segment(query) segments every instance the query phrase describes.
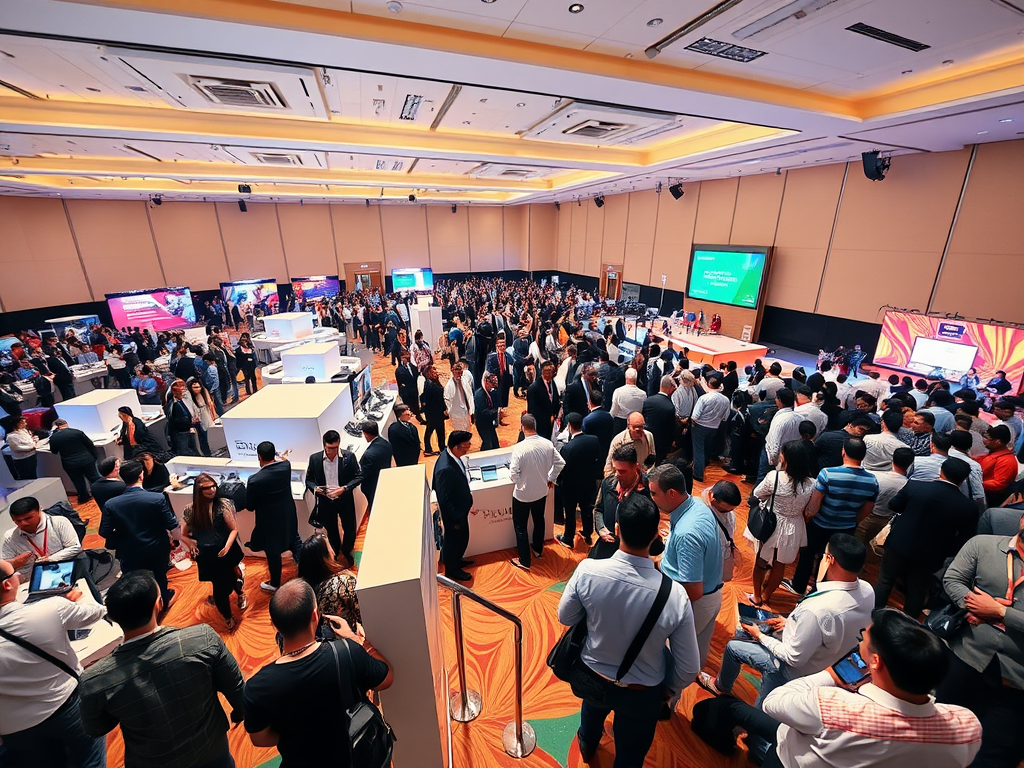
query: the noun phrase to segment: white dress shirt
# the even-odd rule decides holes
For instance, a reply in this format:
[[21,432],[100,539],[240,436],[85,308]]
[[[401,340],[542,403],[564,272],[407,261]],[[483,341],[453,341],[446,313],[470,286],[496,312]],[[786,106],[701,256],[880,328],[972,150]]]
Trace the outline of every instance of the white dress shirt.
[[771,422],[765,441],[765,450],[771,467],[777,464],[780,447],[787,442],[800,439],[799,425],[804,419],[803,415],[795,412],[793,408],[783,408],[777,411]]
[[794,412],[800,415],[803,420],[808,420],[814,423],[817,430],[816,435],[820,435],[826,428],[828,420],[828,416],[822,411],[820,405],[811,402],[795,407]]
[[983,484],[983,472],[980,464],[971,457],[955,448],[950,448],[948,452],[948,458],[957,458],[967,463],[970,468],[970,473],[966,484],[966,494],[971,498],[977,500],[985,500],[985,494]]
[[528,436],[514,446],[510,462],[510,476],[515,485],[513,492],[513,498],[523,502],[533,502],[546,496],[548,491],[548,483],[555,481],[565,465],[564,459],[551,441],[535,434]]
[[642,412],[643,406],[647,396],[643,390],[632,384],[626,384],[615,389],[610,410],[611,415],[616,418],[626,419],[632,412]]
[[[40,523],[35,533],[27,534],[15,527],[7,531],[4,535],[0,553],[3,559],[9,560],[25,552],[30,552],[38,558],[41,550],[49,560],[65,560],[75,557],[83,550],[73,526],[69,520],[60,516],[52,516],[42,513]],[[32,561],[19,569],[23,579],[27,579],[31,571]]]
[[891,469],[887,471],[870,471],[878,483],[879,491],[871,515],[879,517],[890,518],[894,513],[888,506],[893,497],[905,486],[908,480],[906,476]]
[[325,477],[325,484],[329,487],[339,487],[339,468],[340,450],[333,461],[329,460],[325,454],[323,461],[323,466]]
[[711,390],[698,398],[692,414],[692,423],[710,429],[717,429],[728,414],[731,406],[731,401],[718,390]]
[[27,429],[13,430],[7,433],[6,439],[13,459],[18,460],[28,458],[36,452],[38,441],[35,437],[32,432]]
[[468,387],[464,376],[457,382],[453,376],[444,386],[444,397],[453,429],[469,431],[471,424],[471,416],[475,414],[475,403],[472,391],[472,378]]
[[870,471],[886,471],[891,469],[893,455],[898,448],[908,447],[894,434],[883,429],[880,434],[865,435],[866,454],[861,467]]
[[681,385],[676,388],[671,397],[671,399],[676,410],[676,414],[679,419],[686,419],[690,417],[695,409],[698,396],[697,390],[695,386],[689,386]]

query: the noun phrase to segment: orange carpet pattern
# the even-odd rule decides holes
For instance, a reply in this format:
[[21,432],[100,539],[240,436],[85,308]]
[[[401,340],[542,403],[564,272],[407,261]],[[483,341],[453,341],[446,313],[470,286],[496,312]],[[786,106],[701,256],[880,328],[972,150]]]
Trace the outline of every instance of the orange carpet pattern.
[[[511,567],[512,549],[477,557],[469,587],[521,617],[524,627],[524,718],[537,732],[538,747],[522,761],[506,756],[501,744],[502,729],[514,719],[513,630],[509,623],[464,600],[464,614],[469,687],[483,694],[483,713],[472,724],[453,723],[453,768],[489,768],[493,766],[522,766],[526,768],[578,768],[583,765],[575,739],[580,705],[567,684],[555,679],[544,663],[548,652],[563,631],[555,615],[562,588],[585,553],[583,541],[579,539],[573,552],[550,542],[529,573]],[[278,656],[268,610],[270,596],[257,586],[268,577],[264,560],[246,558],[245,589],[250,604],[235,631],[229,633],[215,608],[206,603],[210,585],[198,582],[195,568],[170,574],[170,585],[178,593],[163,623],[172,627],[207,623],[219,632],[247,678]],[[670,721],[658,724],[656,739],[645,764],[649,768],[745,766],[743,749],[729,759],[710,749],[691,732],[688,721],[694,702],[710,696],[694,683],[684,693]],[[738,523],[736,541],[741,551],[736,566],[736,580],[726,585],[707,668],[717,671],[725,644],[737,625],[737,604],[751,588],[750,575],[753,552],[742,535],[746,506],[737,509]],[[228,733],[232,753],[239,768],[277,765],[276,749],[254,748],[240,725]],[[449,593],[441,589],[442,612],[445,625],[445,658],[453,691],[458,687]],[[513,398],[505,427],[498,428],[501,445],[513,445],[518,434],[518,419],[526,402]],[[77,507],[91,528],[85,546],[103,546],[96,532],[100,515],[94,501]],[[611,768],[614,757],[609,718],[605,735],[590,768]],[[108,766],[123,766],[123,742],[117,729],[108,738]],[[736,693],[750,702],[755,696],[757,678],[748,672],[739,679]],[[695,494],[722,478],[738,481],[715,465],[706,470],[706,482],[696,484]],[[377,355],[374,360],[374,379],[394,377],[389,361]],[[780,590],[771,608],[788,613],[796,599]],[[295,577],[295,568],[286,555],[284,579]],[[365,523],[357,538],[357,564],[365,533]],[[740,483],[745,498],[751,487]],[[422,459],[432,467],[434,457]],[[481,443],[474,436],[474,450]]]

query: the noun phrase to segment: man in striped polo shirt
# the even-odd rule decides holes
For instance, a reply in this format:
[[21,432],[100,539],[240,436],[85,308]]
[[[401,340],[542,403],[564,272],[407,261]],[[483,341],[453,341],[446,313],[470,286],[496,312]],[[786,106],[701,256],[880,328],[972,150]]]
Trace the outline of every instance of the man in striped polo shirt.
[[844,441],[841,466],[824,468],[819,472],[811,499],[805,511],[807,543],[801,550],[792,581],[783,580],[782,586],[797,595],[802,595],[806,592],[812,573],[824,552],[829,539],[835,533],[854,534],[858,523],[872,512],[879,490],[878,482],[872,474],[860,467],[867,451],[865,443],[861,438],[851,437]]

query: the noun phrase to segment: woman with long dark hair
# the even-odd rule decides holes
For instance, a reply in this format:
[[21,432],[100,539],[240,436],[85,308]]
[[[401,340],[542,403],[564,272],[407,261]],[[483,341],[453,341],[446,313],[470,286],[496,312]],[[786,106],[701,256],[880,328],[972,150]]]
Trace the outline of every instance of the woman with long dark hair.
[[336,561],[334,552],[325,533],[317,533],[307,539],[301,547],[298,564],[298,576],[310,584],[316,595],[320,619],[319,636],[334,637],[328,617],[339,617],[347,622],[352,630],[356,631],[357,625],[362,623],[355,590],[356,586],[355,576]]
[[198,567],[199,581],[212,582],[213,590],[212,601],[223,617],[229,631],[234,629],[237,623],[232,616],[230,598],[232,591],[236,593],[236,600],[239,610],[245,610],[247,602],[243,589],[244,582],[239,565],[244,555],[237,540],[238,535],[233,506],[229,500],[216,497],[218,485],[211,475],[204,473],[195,478],[193,489],[193,502],[185,508],[183,515],[182,538],[191,551]]
[[257,363],[254,347],[249,332],[243,332],[239,338],[239,343],[235,350],[235,357],[239,368],[242,372],[247,395],[251,395],[258,390],[256,375]]

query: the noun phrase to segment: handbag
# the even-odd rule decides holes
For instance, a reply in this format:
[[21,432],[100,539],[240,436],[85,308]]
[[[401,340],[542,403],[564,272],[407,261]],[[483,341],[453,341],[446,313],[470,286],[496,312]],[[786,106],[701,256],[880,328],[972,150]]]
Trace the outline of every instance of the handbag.
[[[351,672],[349,676],[350,687],[355,697],[355,703],[346,710],[348,724],[347,729],[350,757],[350,765],[362,768],[391,768],[394,743],[397,739],[390,725],[385,721],[377,707],[367,700],[365,695],[356,688]],[[336,647],[339,643],[333,642],[329,644],[336,661],[340,693],[344,688],[340,658]],[[349,671],[353,668],[352,656],[347,641],[343,640],[339,642],[344,649],[349,663]]]
[[587,634],[587,628],[586,617],[579,622],[566,630],[548,654],[546,661],[547,665],[558,679],[569,683],[573,667],[579,659]]
[[747,527],[753,537],[761,543],[768,541],[776,529],[777,525],[777,517],[774,511],[774,502],[778,487],[780,473],[776,470],[775,483],[768,507],[755,498],[751,498],[751,503]]
[[893,521],[896,516],[891,517],[883,527],[871,540],[872,551],[877,555],[881,554],[878,550],[884,547],[886,541],[891,532]]
[[960,608],[951,602],[941,608],[931,611],[923,624],[936,635],[943,640],[950,640],[961,631],[966,621],[967,612],[966,608]]

